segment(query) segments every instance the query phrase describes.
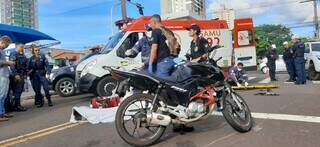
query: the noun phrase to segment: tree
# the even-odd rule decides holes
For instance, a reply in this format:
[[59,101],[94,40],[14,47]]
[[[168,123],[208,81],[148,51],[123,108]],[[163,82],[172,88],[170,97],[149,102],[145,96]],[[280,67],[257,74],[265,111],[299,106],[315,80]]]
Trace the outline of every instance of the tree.
[[283,42],[288,41],[288,43],[291,39],[292,34],[290,29],[284,26],[280,25],[271,25],[267,24],[269,25],[262,25],[255,28],[255,33],[257,41],[256,47],[257,49],[257,56],[264,56],[268,48],[273,44],[275,44],[277,47],[277,52],[280,54],[282,54],[284,50],[283,43]]

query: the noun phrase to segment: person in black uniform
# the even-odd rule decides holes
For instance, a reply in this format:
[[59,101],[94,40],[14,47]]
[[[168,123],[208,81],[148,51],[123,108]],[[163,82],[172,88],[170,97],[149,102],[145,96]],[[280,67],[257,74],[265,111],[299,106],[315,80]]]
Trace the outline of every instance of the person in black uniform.
[[27,77],[28,67],[27,69],[28,60],[26,56],[24,54],[24,44],[22,43],[16,43],[15,48],[16,46],[16,52],[15,52],[11,54],[9,60],[15,62],[15,65],[10,66],[11,73],[12,79],[10,82],[12,82],[12,87],[14,98],[14,111],[26,111],[26,109],[25,108],[21,106],[21,94],[22,94],[24,90],[25,80]]
[[283,43],[285,50],[283,54],[283,60],[284,60],[286,65],[287,71],[290,77],[286,82],[294,82],[296,79],[295,68],[294,63],[293,52],[292,47],[289,46],[288,42],[285,42]]
[[32,45],[32,52],[33,56],[29,59],[29,66],[28,66],[30,78],[32,85],[33,88],[35,92],[35,104],[38,105],[38,108],[43,107],[44,103],[44,99],[42,94],[41,93],[41,87],[43,87],[45,94],[46,97],[48,101],[48,106],[53,106],[51,98],[49,91],[49,86],[48,81],[46,77],[46,74],[49,74],[48,66],[49,66],[48,60],[46,59],[45,55],[41,54],[40,52],[40,48],[35,45]]
[[304,56],[305,46],[304,42],[301,41],[298,36],[294,35],[292,38],[292,40],[294,43],[293,48],[292,46],[294,60],[295,68],[297,76],[296,85],[302,85],[306,84],[306,77],[305,64],[305,60]]
[[192,40],[190,44],[190,54],[187,54],[186,57],[189,60],[191,60],[191,62],[197,62],[208,59],[207,58],[207,53],[206,51],[208,47],[208,42],[206,38],[200,37],[201,32],[200,28],[197,24],[193,24],[188,28],[186,29],[189,30],[189,36],[192,37]]
[[275,76],[276,72],[275,74],[276,70],[276,60],[278,59],[278,55],[276,51],[276,46],[273,44],[269,49],[266,55],[266,56],[268,60],[267,65],[269,69],[269,74],[272,82],[273,81],[277,81],[276,77]]

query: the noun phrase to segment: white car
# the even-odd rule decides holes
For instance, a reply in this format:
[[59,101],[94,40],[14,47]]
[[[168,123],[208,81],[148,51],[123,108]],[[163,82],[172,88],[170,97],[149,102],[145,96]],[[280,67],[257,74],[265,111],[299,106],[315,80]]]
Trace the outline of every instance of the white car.
[[[276,72],[282,72],[287,71],[285,63],[283,59],[283,55],[279,55],[279,57],[276,61]],[[266,73],[268,69],[267,66],[268,59],[265,57],[258,63],[260,63],[259,66],[260,71],[263,71],[261,72]]]
[[305,53],[306,63],[306,68],[308,71],[308,77],[312,80],[320,80],[320,42],[308,42],[304,44],[306,45]]

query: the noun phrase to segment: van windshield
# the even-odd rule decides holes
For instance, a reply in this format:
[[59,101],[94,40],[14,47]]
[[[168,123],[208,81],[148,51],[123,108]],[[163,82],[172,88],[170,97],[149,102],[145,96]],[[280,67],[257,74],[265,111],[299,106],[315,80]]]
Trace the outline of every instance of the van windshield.
[[316,51],[320,52],[320,43],[316,43],[318,44],[312,44],[312,51]]
[[111,37],[106,45],[103,49],[102,48],[100,53],[103,54],[107,54],[114,49],[114,48],[118,43],[124,35],[126,33],[122,32],[120,32]]

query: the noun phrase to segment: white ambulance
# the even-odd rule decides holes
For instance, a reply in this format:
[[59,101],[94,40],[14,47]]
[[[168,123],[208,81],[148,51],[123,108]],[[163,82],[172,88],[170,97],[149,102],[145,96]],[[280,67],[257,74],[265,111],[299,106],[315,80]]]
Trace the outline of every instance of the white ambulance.
[[[165,26],[173,31],[181,46],[180,58],[184,58],[190,47],[191,37],[189,37],[186,28],[193,24],[198,24],[202,30],[201,35],[206,38],[211,46],[219,45],[224,47],[215,51],[212,55],[216,58],[222,57],[218,64],[223,67],[228,67],[242,61],[246,68],[252,69],[256,69],[256,54],[254,34],[254,29],[252,19],[247,18],[245,19],[239,19],[235,20],[234,30],[229,30],[226,21],[220,20],[185,20],[181,21],[175,20],[166,20],[162,22]],[[129,70],[141,67],[142,64],[140,55],[135,58],[125,58],[118,56],[117,51],[131,49],[134,45],[143,35],[145,31],[145,27],[149,22],[150,17],[144,16],[137,19],[132,22],[125,31],[119,32],[110,38],[105,48],[101,50],[100,54],[93,56],[82,62],[77,66],[76,73],[76,81],[78,89],[83,92],[93,92],[100,96],[106,96],[111,95],[111,91],[115,86],[108,71],[103,68],[105,66],[111,66],[120,67],[125,70]]]

